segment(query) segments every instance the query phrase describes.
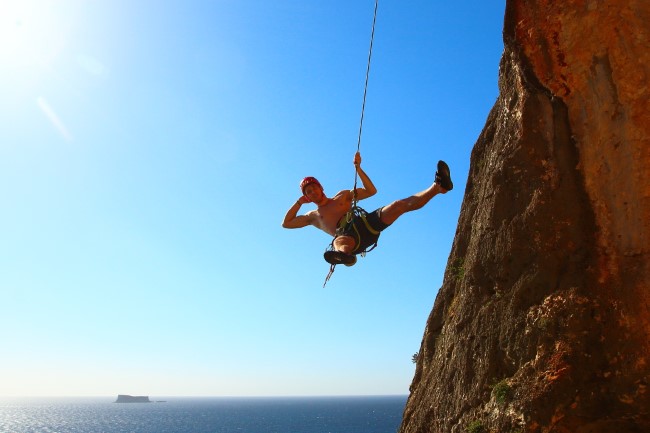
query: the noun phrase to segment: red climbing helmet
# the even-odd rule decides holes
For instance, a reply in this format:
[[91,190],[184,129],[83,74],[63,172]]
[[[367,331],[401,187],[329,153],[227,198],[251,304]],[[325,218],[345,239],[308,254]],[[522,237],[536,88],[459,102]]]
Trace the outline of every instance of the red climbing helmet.
[[305,188],[310,184],[315,184],[322,190],[324,189],[323,188],[319,181],[314,177],[305,177],[300,183],[300,188],[303,194],[305,193]]

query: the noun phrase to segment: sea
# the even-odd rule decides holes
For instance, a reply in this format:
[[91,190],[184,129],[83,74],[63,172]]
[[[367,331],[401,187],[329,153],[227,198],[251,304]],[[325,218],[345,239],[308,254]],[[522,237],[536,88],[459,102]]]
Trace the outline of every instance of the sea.
[[210,397],[193,398],[185,397],[168,397],[154,400],[150,403],[114,403],[115,398],[103,397],[81,398],[0,398],[0,433],[396,433],[399,427],[406,402],[406,396],[372,396],[368,397],[256,397],[252,398]]

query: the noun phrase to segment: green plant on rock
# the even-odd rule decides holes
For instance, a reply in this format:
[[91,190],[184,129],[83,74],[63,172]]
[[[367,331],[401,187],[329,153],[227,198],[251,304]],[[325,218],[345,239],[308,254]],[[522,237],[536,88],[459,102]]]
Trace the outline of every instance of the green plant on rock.
[[496,402],[500,404],[504,404],[511,397],[512,389],[505,379],[495,384],[493,388],[492,393],[495,397]]
[[539,330],[546,331],[550,328],[552,324],[552,320],[550,318],[546,317],[541,317],[536,323],[536,325]]
[[417,352],[412,355],[412,361],[415,365],[417,363],[419,355],[419,352]]
[[468,427],[467,429],[467,433],[486,433],[486,430],[481,420],[476,420],[472,422],[471,422]]
[[462,258],[456,258],[452,263],[450,267],[450,272],[451,270],[452,275],[457,282],[459,282],[464,278],[465,272],[464,259]]

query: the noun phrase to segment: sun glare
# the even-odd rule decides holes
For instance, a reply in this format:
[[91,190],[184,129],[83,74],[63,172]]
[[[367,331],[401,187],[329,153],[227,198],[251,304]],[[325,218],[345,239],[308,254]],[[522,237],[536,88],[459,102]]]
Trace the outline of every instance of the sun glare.
[[46,0],[0,0],[0,66],[4,69],[16,69],[19,73],[24,67],[47,66],[62,47],[65,37],[65,31],[57,21],[53,3]]

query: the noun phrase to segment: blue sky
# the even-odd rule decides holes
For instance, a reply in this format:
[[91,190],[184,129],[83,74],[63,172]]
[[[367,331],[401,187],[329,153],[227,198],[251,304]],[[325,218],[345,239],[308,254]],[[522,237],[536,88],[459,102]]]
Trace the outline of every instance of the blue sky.
[[449,162],[456,187],[449,195],[435,197],[424,209],[403,216],[381,236],[379,247],[352,268],[338,268],[326,288],[321,288],[329,267],[321,257],[330,239],[316,229],[286,230],[280,226],[284,214],[299,196],[298,182],[306,175],[319,177],[329,195],[351,187],[374,1],[236,0],[186,1],[66,0],[1,0],[0,29],[0,342],[0,395],[67,395],[238,396],[407,394],[414,370],[411,357],[419,348],[425,324],[441,283],[457,224],[473,146],[496,99],[505,1],[468,3],[380,0],[361,146],[363,167],[378,188],[378,194],[360,204],[369,211],[430,186],[438,158]]

